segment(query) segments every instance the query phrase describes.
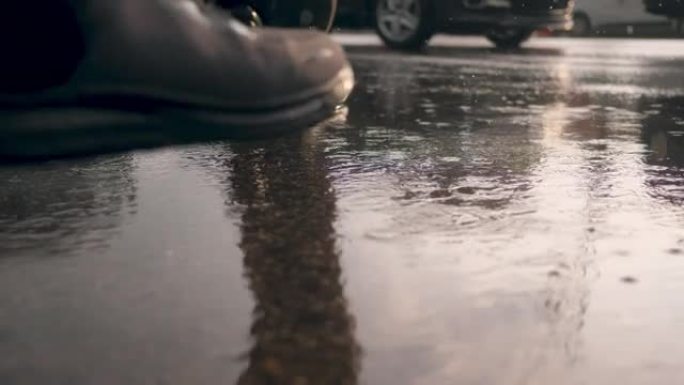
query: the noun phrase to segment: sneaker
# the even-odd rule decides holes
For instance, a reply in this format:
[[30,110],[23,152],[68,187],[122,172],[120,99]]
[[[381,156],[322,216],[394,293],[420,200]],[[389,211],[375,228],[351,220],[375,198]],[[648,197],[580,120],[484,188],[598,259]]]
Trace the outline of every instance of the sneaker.
[[354,83],[352,70],[341,47],[324,34],[312,31],[262,28],[250,29],[218,8],[204,7],[191,0],[34,0],[29,2],[13,1],[0,12],[0,46],[4,47],[0,68],[0,159],[48,158],[91,154],[154,146],[233,138],[263,137],[314,124],[330,117],[350,93]]

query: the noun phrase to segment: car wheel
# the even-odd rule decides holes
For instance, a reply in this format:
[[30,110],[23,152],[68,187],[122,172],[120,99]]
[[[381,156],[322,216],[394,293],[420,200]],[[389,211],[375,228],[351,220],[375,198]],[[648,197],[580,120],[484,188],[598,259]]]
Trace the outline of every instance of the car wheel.
[[535,31],[526,29],[506,28],[496,28],[489,31],[486,35],[487,39],[491,41],[498,49],[512,49],[519,48],[521,44],[529,39]]
[[282,27],[292,27],[314,29],[318,29],[324,31],[329,31],[332,29],[338,6],[338,0],[270,0],[271,5],[269,13],[271,23],[270,25]]
[[573,16],[573,27],[569,34],[572,36],[579,37],[583,36],[587,36],[591,33],[592,29],[591,21],[587,15],[582,13],[575,13]]
[[377,33],[386,45],[391,48],[409,50],[415,50],[423,48],[435,32],[434,8],[431,0],[377,0],[375,27]]

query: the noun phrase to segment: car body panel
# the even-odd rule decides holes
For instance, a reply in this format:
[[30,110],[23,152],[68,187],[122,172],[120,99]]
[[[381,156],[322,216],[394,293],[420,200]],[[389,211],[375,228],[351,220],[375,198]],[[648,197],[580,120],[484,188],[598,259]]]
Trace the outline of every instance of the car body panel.
[[648,12],[659,15],[667,16],[673,18],[684,18],[684,0],[644,0],[644,4]]
[[[433,0],[433,5],[437,16],[436,25],[439,32],[456,33],[467,32],[479,33],[495,27],[521,27],[535,29],[569,30],[572,26],[572,11],[574,0]],[[342,20],[354,19],[362,20],[361,25],[373,26],[375,0],[339,0],[339,14]]]
[[663,22],[662,18],[649,13],[646,11],[642,0],[576,0],[575,12],[586,15],[589,19],[593,27],[598,28],[605,26],[623,24],[645,24]]

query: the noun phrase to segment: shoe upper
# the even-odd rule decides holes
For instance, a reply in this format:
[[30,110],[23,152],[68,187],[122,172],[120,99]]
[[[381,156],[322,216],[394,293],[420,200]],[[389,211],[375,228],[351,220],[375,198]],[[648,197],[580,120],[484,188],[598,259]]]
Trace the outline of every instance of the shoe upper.
[[203,6],[191,0],[69,0],[76,13],[76,18],[83,37],[84,54],[67,83],[45,90],[42,94],[46,99],[70,97],[78,98],[132,96],[207,107],[239,109],[267,109],[298,102],[322,93],[342,71],[349,71],[349,65],[341,48],[326,35],[314,31],[272,29],[268,28],[250,29],[234,19],[228,13],[217,8]]

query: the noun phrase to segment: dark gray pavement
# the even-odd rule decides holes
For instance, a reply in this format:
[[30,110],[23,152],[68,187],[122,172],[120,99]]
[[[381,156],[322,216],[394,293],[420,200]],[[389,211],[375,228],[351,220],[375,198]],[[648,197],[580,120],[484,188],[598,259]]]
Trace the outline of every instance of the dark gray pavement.
[[275,140],[253,143],[218,143],[0,169],[0,384],[156,384],[435,384],[568,385],[591,384],[676,384],[684,382],[684,199],[684,40],[607,40],[537,39],[520,52],[495,52],[480,38],[438,38],[425,54],[409,55],[386,52],[371,35],[339,35],[348,47],[359,82],[346,110],[328,124]]

